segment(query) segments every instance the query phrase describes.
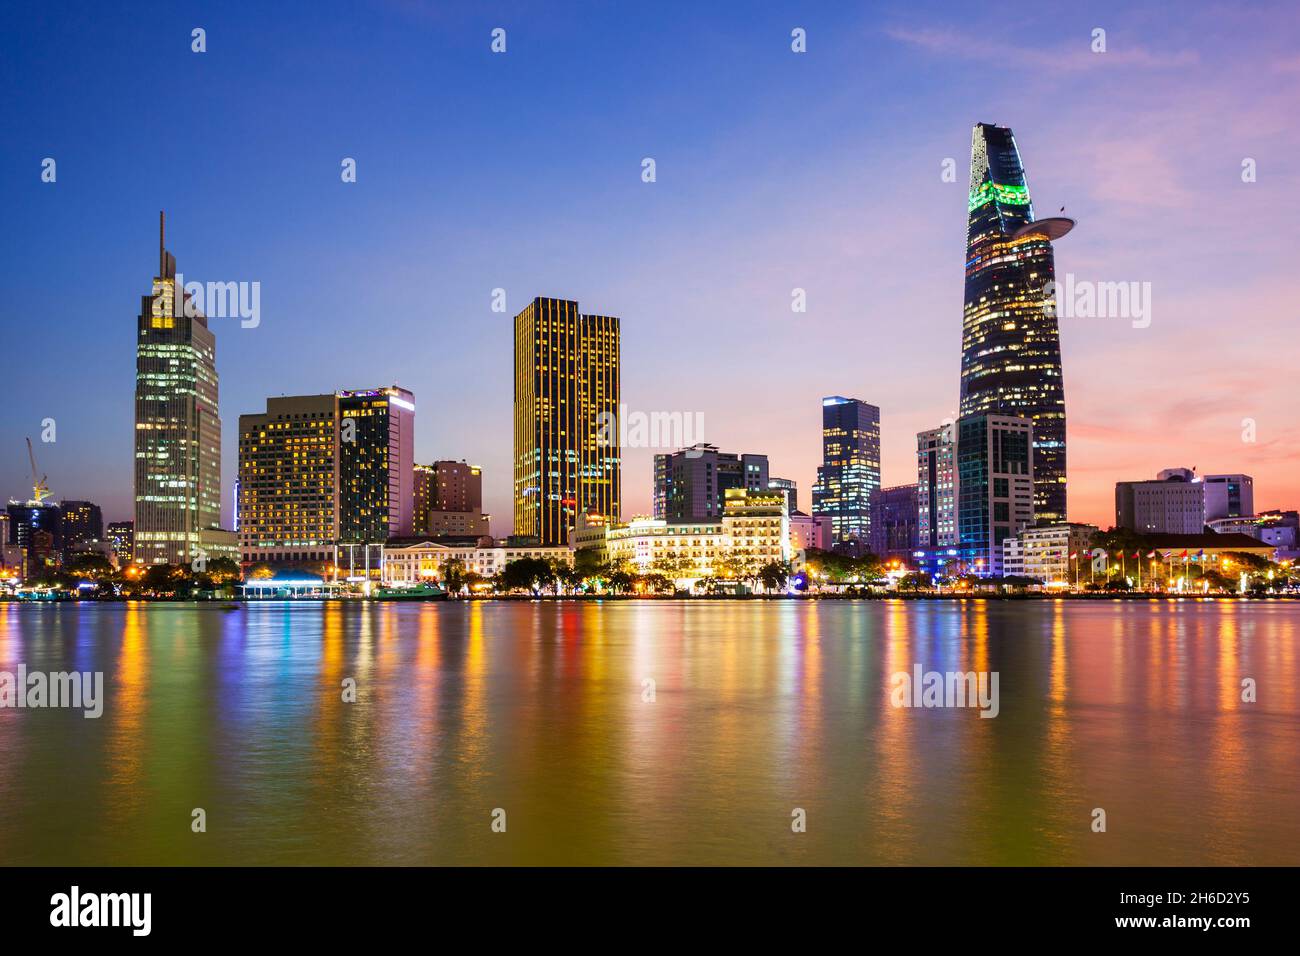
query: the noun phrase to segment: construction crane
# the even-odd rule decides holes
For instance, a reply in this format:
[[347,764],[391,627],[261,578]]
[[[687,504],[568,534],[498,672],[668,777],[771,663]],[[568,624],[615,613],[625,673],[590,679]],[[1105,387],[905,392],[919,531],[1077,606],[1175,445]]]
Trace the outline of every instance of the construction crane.
[[38,504],[51,495],[50,494],[46,476],[37,477],[38,469],[31,440],[29,436],[26,440],[31,468],[33,484],[33,500]]

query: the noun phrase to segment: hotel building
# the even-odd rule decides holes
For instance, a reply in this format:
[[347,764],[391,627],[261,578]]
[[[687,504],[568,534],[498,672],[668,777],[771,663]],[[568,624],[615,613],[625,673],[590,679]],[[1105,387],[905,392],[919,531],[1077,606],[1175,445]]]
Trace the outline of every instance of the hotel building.
[[576,301],[537,297],[514,318],[514,535],[531,538],[545,546],[564,546],[579,514],[591,512],[617,520],[621,510],[621,441],[617,425],[620,397],[620,323],[617,317],[581,314]]
[[412,392],[395,386],[381,388],[337,392],[338,411],[339,542],[349,544],[375,544],[384,542],[390,537],[410,534],[413,528],[414,488],[413,454],[415,405]]
[[215,338],[204,315],[183,289],[177,289],[175,258],[165,249],[163,221],[160,213],[159,269],[150,294],[142,297],[141,313],[137,318],[134,457],[134,536],[135,560],[145,564],[188,564],[202,556],[238,556],[235,534],[219,529],[221,501],[221,424],[218,412],[218,379],[215,364]]
[[310,396],[267,398],[265,413],[239,416],[239,480],[238,523],[242,560],[246,563],[309,563],[333,561],[338,534],[338,511],[337,398],[333,393]]
[[822,429],[823,463],[817,470],[817,477],[812,493],[812,511],[814,515],[830,517],[833,530],[832,549],[858,555],[868,548],[870,529],[870,495],[880,484],[880,408],[853,398],[830,396],[822,400]]
[[383,547],[381,580],[386,586],[405,587],[444,579],[444,566],[451,560],[459,560],[466,571],[489,578],[499,573],[510,562],[527,558],[547,560],[573,565],[573,551],[567,547],[522,546],[503,543],[451,543],[416,537],[411,540],[391,542]]
[[[333,563],[339,560],[337,545],[381,545],[391,537],[409,533],[415,498],[412,459],[414,404],[411,392],[395,387],[268,399],[265,412],[240,416],[238,528],[242,560],[246,563]],[[358,554],[354,560],[364,565],[366,556]]]
[[[791,531],[782,491],[750,491],[740,488],[726,491],[722,519],[709,522],[672,523],[656,518],[638,518],[625,525],[605,526],[603,541],[579,528],[574,535],[575,548],[603,546],[605,559],[614,564],[628,563],[641,573],[661,572],[680,586],[687,589],[704,577],[743,579],[770,563],[791,560]],[[594,531],[600,525],[591,525],[587,530]]]

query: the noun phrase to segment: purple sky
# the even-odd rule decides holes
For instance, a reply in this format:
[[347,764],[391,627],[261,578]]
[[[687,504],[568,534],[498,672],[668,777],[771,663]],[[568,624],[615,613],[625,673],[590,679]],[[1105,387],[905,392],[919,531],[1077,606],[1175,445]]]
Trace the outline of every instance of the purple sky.
[[[970,125],[980,120],[1014,127],[1039,216],[1065,209],[1080,225],[1057,246],[1057,270],[1082,280],[1151,282],[1151,326],[1120,318],[1062,319],[1072,519],[1113,523],[1113,483],[1177,465],[1254,474],[1257,508],[1300,506],[1295,408],[1300,250],[1300,17],[1293,4],[1036,5],[903,3],[848,10],[780,4],[735,10],[590,4],[547,7],[331,2],[300,21],[251,5],[168,4],[113,16],[92,5],[4,12],[5,149],[0,159],[0,290],[6,337],[6,412],[0,431],[0,494],[25,498],[30,481],[23,438],[54,416],[59,440],[37,448],[56,497],[101,500],[109,519],[129,517],[134,316],[156,267],[156,211],[168,210],[170,246],[187,278],[261,282],[263,323],[255,330],[216,320],[229,503],[238,414],[260,410],[266,396],[400,383],[417,394],[417,459],[466,458],[482,465],[496,534],[510,531],[511,316],[533,295],[560,295],[623,320],[624,400],[632,410],[703,412],[706,439],[730,451],[767,452],[773,474],[796,479],[805,509],[819,457],[820,397],[843,393],[881,405],[884,483],[914,482],[914,435],[956,411]],[[650,510],[651,448],[625,454],[625,516]],[[208,53],[190,53],[191,27],[208,29]],[[358,183],[339,182],[343,156],[358,159]],[[808,29],[808,53],[790,52],[790,29]],[[40,183],[40,161],[58,159],[58,183]],[[495,287],[507,289],[509,315],[489,311]],[[507,54],[487,48],[495,26],[507,28]],[[792,288],[807,289],[808,312],[791,313]],[[644,156],[656,158],[658,182],[640,182]],[[1106,29],[1106,53],[1090,51],[1095,27]],[[1256,160],[1257,182],[1242,182],[1243,159]],[[945,158],[957,162],[956,183],[941,180]]]

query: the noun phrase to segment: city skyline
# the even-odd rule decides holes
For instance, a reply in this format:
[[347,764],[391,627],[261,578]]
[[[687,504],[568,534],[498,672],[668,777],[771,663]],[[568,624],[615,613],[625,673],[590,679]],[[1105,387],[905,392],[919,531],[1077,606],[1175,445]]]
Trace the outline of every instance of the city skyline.
[[[1287,243],[1300,190],[1281,162],[1295,134],[1262,120],[1298,83],[1284,22],[1274,50],[1254,32],[1218,28],[1209,47],[1203,10],[1174,25],[1114,11],[1107,54],[1088,52],[1089,19],[1025,25],[1060,62],[1042,91],[1025,94],[1023,76],[974,93],[950,89],[932,118],[895,123],[884,140],[862,138],[908,100],[888,94],[865,110],[851,100],[871,73],[856,64],[864,48],[882,52],[885,66],[927,87],[992,55],[950,18],[920,10],[882,22],[806,15],[810,53],[790,62],[787,18],[767,11],[736,31],[722,64],[757,58],[754,91],[723,80],[708,104],[674,127],[664,116],[688,101],[681,80],[671,81],[647,131],[621,121],[589,156],[542,149],[531,159],[477,163],[494,148],[492,121],[451,123],[466,140],[416,181],[389,112],[362,119],[359,94],[345,96],[322,153],[288,158],[266,144],[226,137],[223,170],[188,167],[183,177],[140,155],[123,129],[143,114],[144,91],[93,51],[70,72],[102,69],[121,105],[107,113],[123,125],[110,134],[104,117],[68,114],[73,97],[61,84],[9,104],[31,135],[4,158],[7,205],[16,216],[3,267],[11,317],[34,314],[63,274],[78,276],[71,343],[89,352],[78,389],[50,389],[48,369],[23,363],[4,432],[0,495],[26,497],[25,434],[37,441],[46,417],[58,422],[58,440],[36,446],[54,498],[99,502],[106,522],[130,517],[129,329],[158,207],[168,209],[169,244],[201,280],[260,281],[264,294],[261,325],[214,319],[222,393],[222,527],[230,527],[237,421],[277,395],[316,394],[357,382],[400,382],[423,399],[414,459],[465,458],[483,465],[485,505],[497,534],[510,532],[509,319],[533,295],[562,295],[623,320],[623,398],[631,410],[703,411],[706,442],[768,455],[773,473],[793,477],[808,502],[819,454],[818,406],[824,394],[856,395],[881,407],[882,484],[915,481],[915,435],[955,412],[961,294],[955,235],[965,214],[965,139],[972,123],[994,121],[1016,129],[1029,156],[1036,200],[1082,221],[1057,269],[1090,281],[1152,281],[1156,306],[1147,329],[1123,319],[1061,319],[1070,415],[1070,519],[1112,524],[1114,484],[1178,465],[1256,477],[1259,510],[1293,506],[1300,482],[1287,466],[1296,437],[1286,398]],[[609,62],[613,83],[595,94],[543,71],[538,95],[561,96],[564,122],[592,135],[573,105],[586,96],[602,117],[642,101],[634,75],[598,39],[635,30],[636,18],[578,24],[519,14],[507,56],[494,62],[475,17],[437,22],[382,6],[372,11],[382,37],[410,30],[451,50],[461,70],[536,69],[539,45],[526,38],[566,30]],[[1061,89],[1070,82],[1113,92],[1121,115],[1186,119],[1148,124],[1133,143]],[[1250,94],[1204,154],[1205,123],[1192,110],[1212,76]],[[624,450],[623,517],[651,512],[652,456],[665,448]],[[207,14],[211,55],[253,57],[257,43]],[[550,218],[562,243],[506,238],[515,208]],[[167,62],[178,101],[207,92],[184,45]],[[247,86],[211,107],[231,131],[267,72],[252,71]],[[778,89],[801,117],[796,130],[758,108]],[[723,359],[696,376],[680,358],[689,343]],[[45,108],[95,144],[47,136]],[[1223,223],[1211,258],[1193,224],[1205,217]],[[896,192],[915,208],[909,218],[857,215],[866,207],[890,211]],[[585,234],[569,227],[604,205],[613,212]],[[339,158],[357,155],[358,182],[339,182]],[[59,159],[57,183],[39,182],[42,157]],[[1242,182],[1242,157],[1259,160],[1259,180]],[[791,312],[791,289],[807,290],[808,312]],[[657,181],[641,182],[641,159],[657,158]],[[668,38],[652,30],[648,40],[661,61]],[[322,78],[305,64],[292,89]],[[956,159],[956,185],[940,177],[947,158]],[[393,208],[395,195],[439,195]],[[496,288],[506,290],[507,310],[490,310]],[[447,182],[471,187],[465,200],[451,196]],[[189,24],[164,17],[165,28],[188,34]],[[500,135],[536,121],[513,116]],[[705,26],[708,15],[683,13],[686,23]],[[707,41],[687,34],[690,58]],[[791,336],[808,360],[792,364]],[[1258,68],[1270,83],[1250,85]]]

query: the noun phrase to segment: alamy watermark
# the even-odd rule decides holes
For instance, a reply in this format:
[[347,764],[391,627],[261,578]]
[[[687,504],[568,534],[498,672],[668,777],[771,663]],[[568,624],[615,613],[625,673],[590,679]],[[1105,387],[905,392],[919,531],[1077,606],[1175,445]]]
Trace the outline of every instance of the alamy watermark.
[[1152,284],[1148,281],[1095,282],[1090,280],[1077,280],[1073,273],[1066,273],[1063,282],[1049,281],[1043,287],[1043,311],[1049,316],[1065,318],[1110,318],[1131,319],[1133,328],[1148,328],[1152,319]]
[[891,677],[890,703],[893,707],[948,708],[962,707],[980,709],[980,718],[994,718],[1000,713],[999,692],[999,672],[924,672],[920,663],[913,665],[913,672],[897,671]]
[[82,709],[86,719],[100,718],[103,711],[103,672],[54,672],[28,671],[25,664],[20,664],[16,673],[0,670],[0,708],[28,709],[59,708]]
[[[239,318],[242,328],[256,328],[260,323],[260,281],[218,282],[185,282],[183,273],[176,273],[175,288],[184,291],[183,303],[180,307],[186,317],[193,318],[200,314],[208,318]],[[162,316],[163,298],[155,297],[153,311],[154,316]]]
[[[704,417],[702,412],[660,411],[629,411],[626,404],[620,404],[618,413],[602,412],[596,416],[598,446],[609,447],[617,443],[620,448],[644,448],[683,449],[703,443]],[[698,457],[702,452],[697,450],[692,457]]]

